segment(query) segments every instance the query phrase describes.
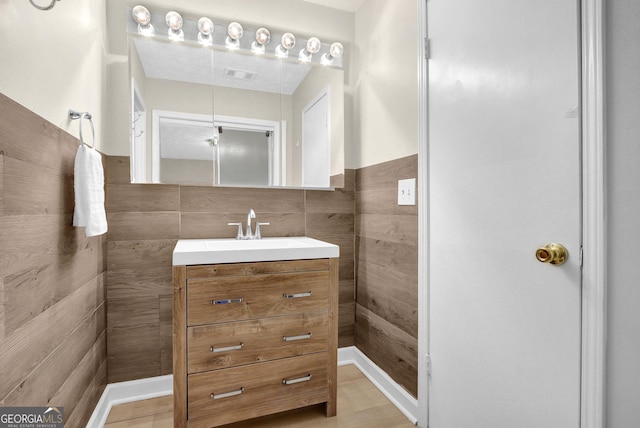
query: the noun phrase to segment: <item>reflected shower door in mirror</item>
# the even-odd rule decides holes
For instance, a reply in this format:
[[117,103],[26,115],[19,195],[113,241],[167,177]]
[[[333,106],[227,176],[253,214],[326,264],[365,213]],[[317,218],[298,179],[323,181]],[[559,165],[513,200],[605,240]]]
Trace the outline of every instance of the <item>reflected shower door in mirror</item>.
[[152,114],[153,127],[152,129],[153,183],[164,183],[198,185],[246,186],[279,186],[283,176],[282,171],[279,122],[273,121],[217,116],[212,116],[155,110]]
[[[131,79],[131,175],[133,183],[152,183],[260,187],[271,186],[331,188],[342,187],[344,168],[344,74],[341,69],[300,61],[296,55],[288,59],[276,58],[272,55],[254,55],[242,50],[231,50],[206,47],[187,41],[188,22],[194,18],[184,18],[185,41],[176,42],[160,37],[143,37],[129,29],[129,60]],[[245,30],[245,37],[252,32]]]

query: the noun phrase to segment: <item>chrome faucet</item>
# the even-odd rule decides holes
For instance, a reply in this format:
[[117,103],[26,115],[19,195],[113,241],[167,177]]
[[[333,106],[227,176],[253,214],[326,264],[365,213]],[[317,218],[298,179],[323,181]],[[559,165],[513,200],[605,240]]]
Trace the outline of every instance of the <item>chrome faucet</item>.
[[247,215],[246,231],[244,239],[254,239],[254,235],[252,231],[252,222],[251,220],[257,218],[253,209],[250,209]]
[[261,226],[269,225],[271,223],[266,223],[256,222],[255,233],[253,232],[252,227],[252,219],[256,219],[256,215],[254,210],[250,209],[247,215],[246,232],[247,233],[243,234],[241,222],[228,223],[229,226],[237,226],[236,240],[245,240],[262,239],[260,227]]

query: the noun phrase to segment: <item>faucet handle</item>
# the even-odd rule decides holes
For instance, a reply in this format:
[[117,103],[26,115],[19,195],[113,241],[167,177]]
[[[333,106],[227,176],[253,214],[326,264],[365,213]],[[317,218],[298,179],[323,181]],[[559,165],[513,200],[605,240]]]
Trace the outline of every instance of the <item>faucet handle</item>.
[[242,224],[241,222],[232,222],[227,224],[229,225],[227,226],[237,226],[237,229],[236,240],[240,240],[243,239]]
[[268,222],[258,222],[256,226],[255,239],[260,239],[262,238],[261,233],[260,226],[264,226],[269,225],[271,224]]

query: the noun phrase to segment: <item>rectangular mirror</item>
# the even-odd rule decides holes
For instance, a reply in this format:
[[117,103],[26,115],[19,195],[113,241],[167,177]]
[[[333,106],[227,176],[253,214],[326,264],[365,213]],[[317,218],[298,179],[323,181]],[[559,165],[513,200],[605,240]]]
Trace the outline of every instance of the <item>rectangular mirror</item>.
[[154,36],[142,35],[129,10],[127,25],[131,87],[131,182],[172,184],[256,187],[284,187],[329,188],[343,186],[344,160],[344,75],[341,58],[336,57],[333,64],[323,64],[320,58],[329,51],[330,45],[323,44],[312,61],[301,61],[299,52],[307,45],[307,40],[299,39],[287,58],[278,58],[274,53],[282,36],[274,33],[263,54],[252,53],[256,32],[245,28],[237,49],[228,49],[225,45],[228,23],[214,24],[211,47],[198,43],[197,17],[182,17],[183,40],[169,40],[163,11],[150,10]]

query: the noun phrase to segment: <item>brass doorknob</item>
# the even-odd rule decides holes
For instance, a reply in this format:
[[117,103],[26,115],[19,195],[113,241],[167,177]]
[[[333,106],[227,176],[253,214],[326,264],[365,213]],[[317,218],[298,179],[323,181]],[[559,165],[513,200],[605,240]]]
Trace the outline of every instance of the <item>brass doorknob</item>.
[[539,248],[538,248],[536,252],[536,256],[537,260],[543,263],[548,263],[556,265],[561,265],[565,263],[568,258],[568,251],[563,245],[555,243],[551,243],[547,245]]

